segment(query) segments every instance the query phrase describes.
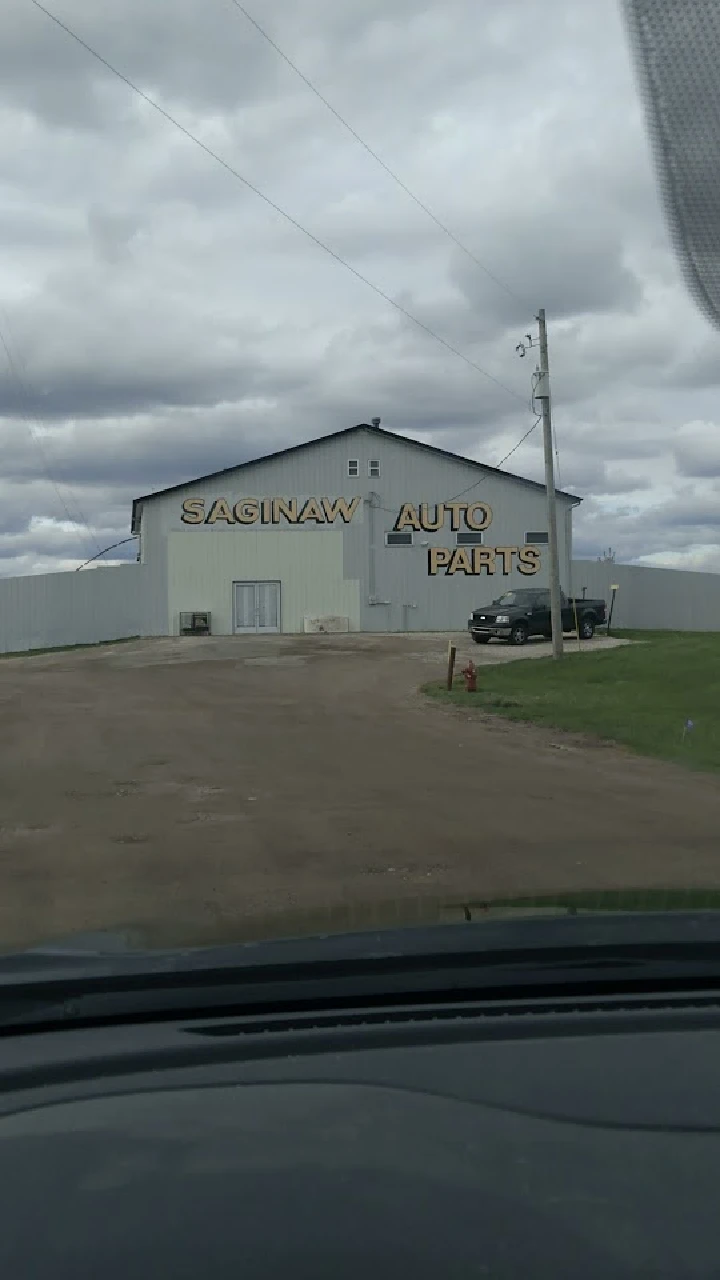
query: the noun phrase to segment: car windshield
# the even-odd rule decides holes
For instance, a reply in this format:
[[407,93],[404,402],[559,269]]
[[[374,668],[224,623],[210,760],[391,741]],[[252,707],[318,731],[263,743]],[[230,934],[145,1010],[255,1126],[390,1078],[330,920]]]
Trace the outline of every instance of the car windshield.
[[[716,335],[684,286],[662,216],[621,7],[610,0],[496,1],[403,0],[399,3],[227,4],[11,0],[10,37],[2,43],[3,156],[0,337],[0,708],[0,944],[7,952],[74,937],[165,947],[444,922],[503,913],[714,902],[720,890],[720,371]],[[685,58],[678,4],[669,4],[661,68],[679,75],[671,137],[684,139],[682,206],[694,174],[700,189],[692,260],[717,272],[717,147],[701,162],[702,123],[720,121],[720,57]],[[651,53],[659,36],[634,6]]]

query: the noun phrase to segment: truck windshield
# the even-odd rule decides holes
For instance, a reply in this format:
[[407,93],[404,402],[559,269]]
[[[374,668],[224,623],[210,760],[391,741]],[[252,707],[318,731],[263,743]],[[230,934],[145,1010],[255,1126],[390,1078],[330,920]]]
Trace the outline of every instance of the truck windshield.
[[506,592],[492,603],[505,606],[524,605],[528,605],[534,603],[537,595],[535,591],[519,589]]

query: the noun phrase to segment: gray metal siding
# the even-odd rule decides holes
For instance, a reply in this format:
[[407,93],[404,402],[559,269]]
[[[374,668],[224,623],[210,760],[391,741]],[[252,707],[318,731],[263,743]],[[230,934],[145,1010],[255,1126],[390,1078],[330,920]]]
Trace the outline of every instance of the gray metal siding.
[[720,631],[720,574],[692,572],[633,565],[621,565],[604,562],[577,560],[572,565],[573,591],[581,596],[585,587],[587,595],[605,598],[610,603],[612,584],[619,585],[613,615],[613,628],[662,629],[696,631]]
[[146,625],[143,634],[149,636],[173,634],[169,610],[168,546],[166,512],[160,504],[150,504],[143,513],[140,541],[141,564],[147,579]]
[[[347,477],[347,460],[351,455],[346,437],[338,441],[319,441],[315,447],[277,459],[250,465],[211,481],[191,482],[181,490],[160,496],[145,504],[142,515],[143,527],[149,512],[157,523],[158,532],[182,531],[194,536],[202,533],[202,526],[189,526],[181,520],[183,500],[201,496],[209,500],[224,496],[231,505],[242,498],[285,497],[351,497],[367,494],[371,483],[367,477],[367,467],[356,480]],[[284,523],[274,527],[289,534],[313,534],[314,525],[288,525]],[[242,536],[242,529],[218,523],[213,528],[235,537]],[[354,522],[362,520],[362,509],[354,516]],[[263,526],[252,526],[259,531]]]
[[6,653],[79,644],[88,644],[146,634],[149,599],[149,578],[144,565],[102,566],[80,572],[69,572],[0,579],[0,652]]
[[360,583],[344,577],[343,536],[338,530],[317,528],[311,536],[290,537],[266,528],[261,533],[245,529],[236,537],[204,531],[196,539],[175,531],[169,535],[169,604],[172,633],[178,633],[180,612],[187,610],[210,610],[213,634],[232,634],[234,626],[233,582],[271,582],[280,584],[282,631],[303,632],[307,620],[333,616],[347,619],[348,629],[359,630]]
[[[174,531],[196,540],[211,532],[239,540],[247,530],[234,525],[190,526],[181,520],[183,500],[204,497],[207,511],[211,501],[223,496],[231,506],[242,498],[285,497],[363,498],[349,526],[337,519],[334,528],[343,540],[344,577],[360,583],[360,629],[369,631],[453,629],[464,626],[471,609],[512,585],[547,585],[547,549],[542,549],[541,571],[531,577],[518,573],[475,576],[428,574],[428,552],[431,546],[455,548],[455,535],[448,525],[443,531],[416,533],[414,547],[385,547],[385,532],[390,531],[404,502],[432,505],[454,499],[489,502],[494,518],[484,537],[487,546],[523,546],[526,531],[546,529],[545,492],[513,479],[481,473],[471,465],[418,449],[404,442],[360,432],[352,436],[323,440],[302,452],[245,467],[211,481],[196,482],[146,503],[142,515],[144,554],[167,610],[167,535]],[[326,526],[281,524],[277,526],[249,525],[258,534],[271,529],[286,536],[311,537]],[[569,577],[564,510],[572,504],[562,498],[559,531],[563,585]],[[359,460],[359,477],[348,478],[347,463],[351,457]],[[380,461],[380,477],[368,477],[369,460]],[[161,625],[157,605],[154,625]],[[164,628],[173,629],[166,615]]]
[[[436,532],[415,532],[413,547],[385,547],[385,534],[392,530],[404,502],[434,504],[455,499],[488,502],[494,517],[484,536],[485,546],[523,546],[526,531],[547,529],[545,495],[542,491],[496,475],[481,476],[475,468],[415,449],[400,442],[371,441],[381,460],[381,477],[372,483],[376,505],[373,511],[366,509],[364,530],[356,528],[346,531],[347,559],[356,569],[365,560],[365,590],[360,626],[367,631],[446,630],[465,626],[470,610],[513,585],[547,585],[547,549],[542,549],[541,570],[530,578],[519,573],[473,576],[457,573],[449,577],[441,570],[435,577],[428,573],[428,551],[432,546],[454,548],[456,535],[451,529],[449,515],[444,529]],[[559,522],[561,565],[566,565],[564,516]],[[562,499],[561,508],[570,507],[569,500]],[[375,582],[370,571],[374,560]],[[374,544],[374,557],[371,553],[371,538]],[[561,574],[566,583],[568,572]]]

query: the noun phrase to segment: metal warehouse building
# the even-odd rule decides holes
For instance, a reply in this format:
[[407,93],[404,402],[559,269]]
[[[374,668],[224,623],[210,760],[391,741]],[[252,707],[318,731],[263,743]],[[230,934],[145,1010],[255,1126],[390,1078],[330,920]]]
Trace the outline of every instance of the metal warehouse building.
[[[139,535],[139,557],[148,581],[146,634],[177,634],[188,626],[189,615],[207,613],[213,634],[331,630],[389,631],[444,630],[464,627],[470,610],[512,586],[548,586],[546,497],[544,486],[372,425],[363,424],[139,498],[133,504],[133,532]],[[570,580],[573,495],[558,491],[558,534],[562,583],[567,588]]]

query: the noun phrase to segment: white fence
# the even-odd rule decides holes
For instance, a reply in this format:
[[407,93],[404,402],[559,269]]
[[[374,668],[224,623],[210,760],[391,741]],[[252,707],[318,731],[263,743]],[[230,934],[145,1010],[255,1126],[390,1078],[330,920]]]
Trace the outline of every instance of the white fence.
[[[134,564],[102,567],[89,570],[0,579],[0,653],[21,652],[36,649],[98,642],[159,633],[153,605],[149,565]],[[720,574],[702,573],[591,561],[575,560],[572,564],[572,590],[575,595],[602,596],[610,603],[612,583],[619,585],[613,616],[613,627],[709,631],[720,630]]]
[[0,579],[0,653],[20,652],[38,648],[47,648],[78,644],[89,644],[147,633],[149,579],[144,564],[99,567],[78,572],[65,572]]
[[612,584],[618,585],[613,615],[613,627],[699,631],[720,631],[720,574],[694,572],[592,561],[574,560],[572,564],[572,593],[581,597],[585,587],[587,596],[603,597],[610,604]]

